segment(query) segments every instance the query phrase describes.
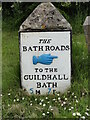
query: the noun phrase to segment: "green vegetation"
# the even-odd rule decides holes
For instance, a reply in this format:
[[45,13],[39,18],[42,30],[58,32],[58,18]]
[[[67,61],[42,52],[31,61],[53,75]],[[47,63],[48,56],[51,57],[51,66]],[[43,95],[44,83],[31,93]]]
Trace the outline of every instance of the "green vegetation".
[[[53,3],[57,8],[70,23],[71,24],[73,29],[73,33],[83,33],[83,26],[82,26],[87,15],[89,15],[90,14],[89,10],[90,12],[90,7],[88,7],[88,2],[84,3],[86,2],[82,3],[84,2],[74,2],[68,3],[60,2],[56,3],[58,2],[54,3]],[[3,18],[4,23],[2,24],[7,24],[7,28],[10,27],[8,28],[15,29],[19,29],[19,27],[21,24],[29,15],[38,4],[41,4],[37,2],[38,3],[33,2],[35,3],[32,2],[26,3],[23,2],[19,3],[20,2],[16,3],[17,2],[13,3],[12,2],[10,3],[4,3],[2,4],[3,10],[2,12]]]
[[[11,7],[9,12],[9,6],[5,7],[8,8],[3,12],[3,21],[2,48],[2,97],[2,109],[3,119],[7,118],[9,119],[13,119],[18,118],[16,119],[33,118],[42,118],[46,119],[55,118],[84,118],[89,119],[89,112],[88,99],[89,101],[88,94],[89,93],[88,86],[88,55],[87,48],[83,31],[82,26],[80,26],[83,21],[81,15],[76,13],[75,13],[77,18],[78,15],[78,21],[75,21],[74,20],[75,17],[70,17],[69,14],[64,12],[65,7],[69,6],[68,7],[69,10],[71,5],[72,7],[72,4],[63,7],[62,8],[63,14],[67,17],[69,21],[71,21],[73,28],[74,32],[76,30],[75,34],[73,34],[72,39],[72,81],[71,87],[65,94],[57,93],[54,95],[49,95],[43,96],[35,95],[29,96],[26,91],[22,90],[20,87],[20,81],[19,60],[19,48],[18,31],[18,27],[14,27],[20,25],[22,20],[22,19],[20,19],[20,23],[16,21],[16,17],[12,18],[13,14],[13,10],[10,18],[7,16],[10,15]],[[22,10],[22,9],[21,7],[19,12],[17,9],[17,15],[18,19]],[[31,8],[28,4],[24,6],[30,7],[30,10],[34,8],[36,4],[33,4],[33,8]],[[58,4],[54,3],[57,7],[58,9],[60,4]],[[29,13],[28,9],[25,10]],[[85,18],[87,13],[87,11],[84,17]],[[25,16],[23,15],[23,20],[26,15]],[[8,13],[6,17],[6,12]],[[11,4],[10,6],[14,4],[10,3]],[[17,5],[18,9],[20,8]]]
[[[38,118],[43,118],[41,117],[50,118],[54,117],[57,118],[78,118],[84,116],[87,118],[88,116],[88,71],[87,64],[88,57],[84,34],[73,35],[73,43],[72,41],[73,47],[73,52],[72,56],[73,60],[72,69],[73,70],[72,81],[71,89],[69,91],[64,94],[57,93],[54,95],[41,96],[37,96],[33,95],[34,96],[28,96],[28,94],[20,88],[20,84],[19,67],[19,49],[18,32],[16,31],[4,31],[3,29],[3,77],[3,94],[2,98],[3,102],[3,118],[33,118],[31,117]],[[78,114],[75,116],[71,115],[74,114],[76,114],[74,113]],[[80,112],[81,116],[79,114]],[[44,114],[45,112],[45,116]]]

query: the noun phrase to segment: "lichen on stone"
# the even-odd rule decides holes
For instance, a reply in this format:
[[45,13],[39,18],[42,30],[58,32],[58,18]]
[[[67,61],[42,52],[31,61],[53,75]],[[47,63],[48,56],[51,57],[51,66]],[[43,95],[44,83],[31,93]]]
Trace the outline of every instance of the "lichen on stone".
[[57,9],[53,4],[49,2],[50,3],[42,3],[35,8],[34,10],[22,24],[20,27],[20,29],[19,31],[21,31],[33,30],[37,29],[41,30],[44,29],[50,29],[48,30],[53,29],[62,30],[66,29],[64,30],[71,30],[72,28],[71,26],[67,21]]

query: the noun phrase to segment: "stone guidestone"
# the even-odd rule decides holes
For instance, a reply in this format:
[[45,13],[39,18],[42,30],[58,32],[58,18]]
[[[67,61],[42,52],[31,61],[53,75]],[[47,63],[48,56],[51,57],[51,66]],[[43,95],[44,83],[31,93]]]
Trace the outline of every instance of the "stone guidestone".
[[86,37],[86,41],[88,48],[88,52],[90,52],[90,16],[87,16],[83,25],[85,36]]
[[72,30],[72,27],[71,26],[67,21],[55,7],[52,3],[48,2],[50,3],[42,3],[35,8],[34,10],[22,24],[20,27],[19,31],[26,31],[41,30],[49,30],[47,29],[52,30]]

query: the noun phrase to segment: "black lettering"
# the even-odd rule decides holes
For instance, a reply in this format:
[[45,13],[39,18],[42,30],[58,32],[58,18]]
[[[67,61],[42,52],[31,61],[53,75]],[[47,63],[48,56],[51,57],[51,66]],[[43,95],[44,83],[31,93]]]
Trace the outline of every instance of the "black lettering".
[[47,80],[51,80],[51,75],[47,75]]
[[49,46],[45,46],[45,51],[50,51],[50,47]]
[[35,68],[35,72],[39,71],[38,70],[38,68]]
[[27,51],[27,47],[25,46],[23,46],[23,50],[24,52]]
[[44,82],[42,88],[47,88],[47,86]]
[[50,67],[49,72],[53,72],[53,68],[51,68]]
[[56,82],[54,83],[53,81],[52,87],[55,88],[57,87],[57,83]]
[[36,80],[36,75],[34,75],[34,80]]
[[40,43],[44,40],[42,39],[40,39],[39,42]]
[[47,43],[50,43],[51,39],[48,39]]
[[64,73],[64,80],[68,80],[68,77],[67,79]]
[[66,47],[66,50],[69,50],[70,49],[68,44]]
[[33,80],[33,75],[29,75],[29,80]]
[[43,69],[46,71],[44,72],[48,72],[48,68]]
[[40,90],[36,90],[36,94],[40,94]]
[[49,88],[51,83],[51,82],[47,82],[48,86]]
[[52,51],[55,50],[55,46],[51,46],[50,48]]
[[64,51],[65,50],[65,46],[63,46],[65,45],[61,46],[61,50]]
[[33,51],[31,47],[30,48],[29,46],[28,51]]
[[59,45],[58,47],[57,45],[55,51],[58,51],[56,50],[60,51]]
[[46,80],[46,75],[42,75],[42,80]]
[[46,43],[47,41],[47,39],[45,39],[44,38],[43,43]]
[[39,75],[37,75],[37,80],[41,80],[41,79]]
[[54,68],[54,72],[57,72],[57,68]]
[[28,80],[28,75],[25,75],[24,78],[26,80]]
[[53,81],[54,79],[57,80],[57,78],[55,74],[53,77]]
[[37,47],[39,46],[33,46],[35,52],[36,50],[37,52]]
[[39,51],[43,51],[43,46],[39,46],[38,52]]
[[59,76],[58,74],[58,79],[61,80],[63,79],[60,74]]
[[41,83],[39,82],[37,82],[37,88],[41,88]]
[[43,69],[41,68],[40,67],[39,72],[43,72]]

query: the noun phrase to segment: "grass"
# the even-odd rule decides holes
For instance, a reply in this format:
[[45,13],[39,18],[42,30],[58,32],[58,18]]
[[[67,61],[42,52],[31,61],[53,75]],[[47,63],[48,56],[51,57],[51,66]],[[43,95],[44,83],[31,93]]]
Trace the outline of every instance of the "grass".
[[88,56],[87,47],[85,42],[85,38],[84,34],[74,34],[72,38],[73,38],[72,43],[72,72],[72,82],[71,87],[65,94],[57,93],[54,95],[41,96],[37,95],[28,96],[28,94],[20,88],[20,81],[19,62],[19,47],[18,36],[18,32],[17,30],[13,31],[3,29],[2,40],[2,52],[3,58],[2,56],[3,61],[2,68],[2,94],[2,109],[3,119],[8,118],[8,119],[12,118],[16,119],[15,118],[21,119],[19,118],[48,118],[46,119],[55,118],[83,118],[81,117],[88,119],[89,115],[88,96],[88,66]]

